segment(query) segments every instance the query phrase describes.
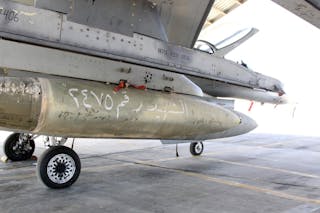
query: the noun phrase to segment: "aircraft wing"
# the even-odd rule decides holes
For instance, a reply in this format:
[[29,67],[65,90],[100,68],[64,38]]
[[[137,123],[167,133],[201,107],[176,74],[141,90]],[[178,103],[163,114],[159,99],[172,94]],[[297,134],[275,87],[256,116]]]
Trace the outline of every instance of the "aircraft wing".
[[136,1],[120,0],[115,1],[113,0],[60,0],[56,1],[48,0],[37,0],[34,5],[39,8],[53,10],[67,14],[68,20],[78,23],[130,36],[133,36],[133,33],[137,33],[186,47],[193,47],[193,46],[212,7],[214,0],[147,0],[134,0]]

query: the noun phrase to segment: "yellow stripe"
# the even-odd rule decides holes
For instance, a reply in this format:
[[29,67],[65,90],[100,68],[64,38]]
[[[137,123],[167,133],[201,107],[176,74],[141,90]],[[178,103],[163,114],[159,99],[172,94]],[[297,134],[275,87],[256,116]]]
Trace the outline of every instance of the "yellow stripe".
[[[153,163],[156,162],[168,161],[172,160],[191,158],[190,156],[177,158],[175,157],[165,159],[161,159],[158,161],[141,161],[130,159],[125,156],[118,155],[120,156],[133,162],[131,162],[120,164],[116,164],[104,166],[100,166],[86,167],[81,170],[85,172],[107,170],[115,169],[120,167],[133,165],[136,164],[144,166],[150,166],[161,167],[169,170],[174,172],[208,181],[239,188],[245,189],[262,193],[282,198],[286,199],[293,200],[300,202],[320,204],[320,200],[303,197],[289,194],[277,191],[251,185],[223,179],[210,176],[193,172],[183,171],[178,169],[170,168],[166,168],[158,164]],[[308,177],[315,178],[319,178],[320,176],[303,173],[280,169],[273,168],[262,166],[248,164],[229,161],[212,158],[208,159],[211,160],[236,165],[256,168],[276,171],[288,173]],[[33,174],[20,175],[16,175],[8,177],[0,177],[0,180],[11,180],[24,179],[29,178],[37,176],[33,173]],[[213,152],[209,154],[216,154],[216,152]],[[200,159],[206,159],[205,157]]]
[[190,176],[196,177],[205,180],[213,182],[234,187],[241,188],[266,194],[278,197],[301,202],[311,203],[320,204],[320,200],[303,197],[289,194],[277,191],[259,187],[251,185],[245,184],[244,184],[238,182],[226,180],[219,178],[211,177],[206,175],[190,172],[180,171],[180,173]]
[[0,177],[0,181],[9,180],[17,180],[31,178],[36,176],[36,174],[34,173],[30,174],[16,175],[4,177]]
[[274,196],[290,200],[299,201],[297,202],[311,203],[320,204],[320,200],[303,197],[289,194],[277,191],[251,185],[239,183],[240,182],[231,181],[206,175],[193,172],[183,171],[178,169],[170,168],[164,168],[163,166],[156,164],[145,164],[145,162],[141,161],[134,161],[138,164],[145,166],[153,166],[162,168],[167,169],[171,171],[189,176],[198,178],[204,180],[221,184],[234,187],[245,189],[252,191],[258,192]]
[[[143,162],[147,163],[172,161],[173,160],[180,160],[187,159],[198,158],[202,160],[206,160],[224,163],[234,165],[240,166],[253,168],[266,170],[284,173],[301,176],[311,178],[320,179],[320,176],[312,174],[300,172],[289,170],[278,168],[269,167],[265,166],[256,165],[252,164],[229,161],[211,157],[207,157],[209,156],[219,154],[223,152],[210,152],[212,153],[207,153],[203,156],[205,157],[194,157],[190,156],[178,157],[166,158],[158,160],[154,160],[144,161]],[[125,156],[121,156],[123,157],[126,159],[132,160]],[[229,151],[225,151],[223,153],[227,152]]]
[[220,159],[209,157],[207,158],[203,158],[201,159],[212,161],[224,163],[234,165],[240,166],[253,168],[267,170],[284,173],[296,175],[311,178],[315,178],[319,179],[320,177],[320,176],[306,173],[298,172],[290,170],[282,169],[278,168],[274,168],[265,166],[261,166],[252,164],[243,163],[230,161]]
[[301,138],[291,138],[293,139],[289,139],[284,141],[272,143],[268,143],[266,144],[260,145],[260,147],[267,148],[272,148],[273,146],[282,145],[289,145],[297,142],[301,142]]
[[122,164],[117,164],[102,166],[95,166],[82,168],[82,171],[85,172],[98,172],[99,170],[102,171],[110,170],[115,169],[120,167],[131,166],[129,165],[134,165],[134,163],[124,163]]

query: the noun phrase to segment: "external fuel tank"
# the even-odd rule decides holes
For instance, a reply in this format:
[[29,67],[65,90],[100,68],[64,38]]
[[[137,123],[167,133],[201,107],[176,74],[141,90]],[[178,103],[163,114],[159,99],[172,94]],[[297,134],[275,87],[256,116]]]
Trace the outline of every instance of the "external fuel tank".
[[131,87],[125,88],[115,91],[115,85],[83,80],[78,80],[70,78],[33,78],[1,77],[0,82],[0,128],[5,129],[13,129],[20,131],[46,135],[73,137],[126,138],[142,138],[176,140],[210,139],[209,135],[224,132],[240,125],[241,119],[239,115],[228,109],[194,96],[148,90],[141,90]]

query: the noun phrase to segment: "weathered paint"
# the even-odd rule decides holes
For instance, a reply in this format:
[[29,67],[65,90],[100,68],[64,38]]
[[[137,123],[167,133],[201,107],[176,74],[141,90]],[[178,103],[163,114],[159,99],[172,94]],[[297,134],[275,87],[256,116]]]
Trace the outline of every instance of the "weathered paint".
[[[0,79],[2,86],[0,97],[0,126],[4,128],[12,128],[42,134],[75,137],[100,137],[123,138],[143,138],[191,140],[195,138],[207,139],[207,135],[224,131],[239,125],[241,121],[238,115],[213,103],[208,102],[199,98],[192,96],[165,93],[156,91],[148,91],[129,88],[114,92],[115,85],[107,85],[102,83],[66,78],[53,79],[37,78],[7,78]],[[30,125],[26,122],[20,123],[24,121],[30,121]],[[24,85],[21,89],[18,85]]]
[[0,126],[7,129],[13,129],[27,131],[32,131],[36,127],[37,123],[37,119],[39,116],[42,96],[40,83],[35,79],[30,78],[26,79],[6,78],[0,78]]

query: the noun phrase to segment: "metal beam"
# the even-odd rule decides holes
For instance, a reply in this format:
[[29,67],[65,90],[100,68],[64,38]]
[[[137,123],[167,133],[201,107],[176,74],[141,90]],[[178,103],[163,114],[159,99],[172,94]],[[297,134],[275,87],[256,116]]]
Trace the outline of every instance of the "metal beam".
[[[320,28],[320,10],[306,1],[304,0],[271,0],[274,2],[278,4],[296,15],[318,28]],[[314,0],[313,2],[319,2]]]

